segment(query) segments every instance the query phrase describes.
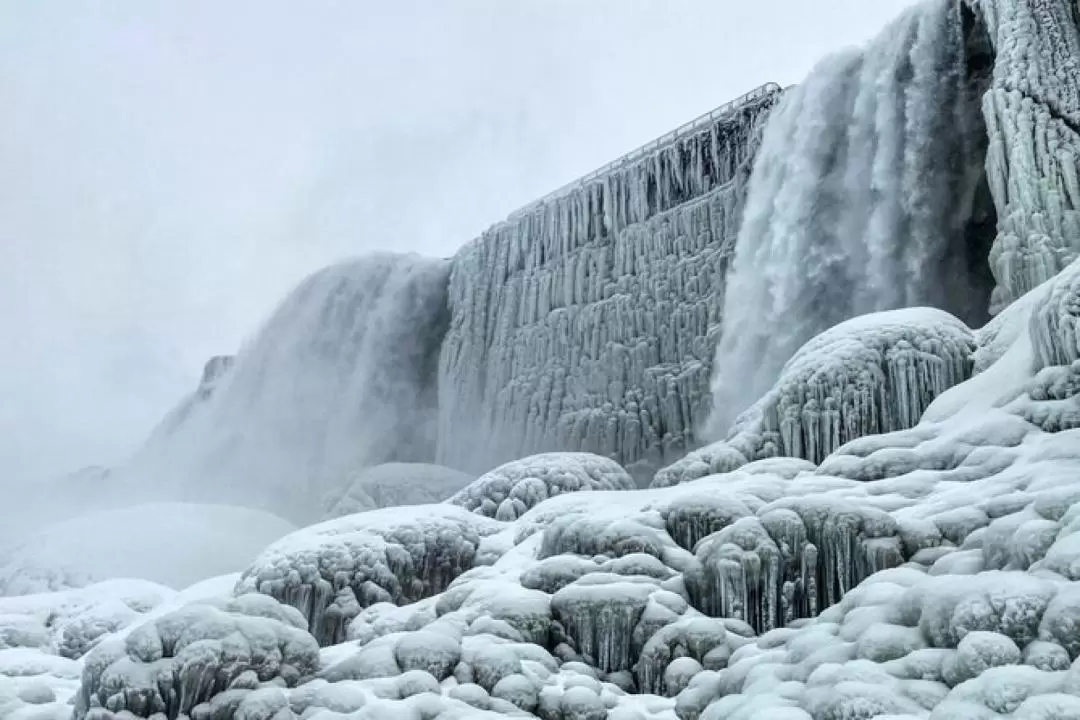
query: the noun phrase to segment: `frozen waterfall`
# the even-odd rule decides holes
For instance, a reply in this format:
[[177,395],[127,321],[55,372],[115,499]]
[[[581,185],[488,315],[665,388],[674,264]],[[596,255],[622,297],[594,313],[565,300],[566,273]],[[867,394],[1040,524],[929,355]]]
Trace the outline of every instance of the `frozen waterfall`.
[[323,495],[348,481],[348,475],[360,467],[386,461],[422,461],[432,459],[434,452],[437,356],[447,320],[446,297],[448,261],[382,253],[335,265],[309,276],[285,300],[224,374],[216,377],[212,394],[202,388],[160,426],[123,475],[135,492],[185,500],[209,499],[260,507],[297,520],[319,516]]
[[985,259],[994,219],[983,170],[987,140],[980,113],[980,97],[988,78],[986,70],[969,62],[972,15],[959,3],[935,0],[911,8],[865,48],[833,55],[817,65],[804,83],[788,91],[769,119],[756,161],[724,300],[723,327],[713,374],[714,406],[707,433],[718,435],[774,382],[783,364],[811,337],[845,319],[869,312],[919,305],[940,307],[973,324],[987,313],[990,279]]

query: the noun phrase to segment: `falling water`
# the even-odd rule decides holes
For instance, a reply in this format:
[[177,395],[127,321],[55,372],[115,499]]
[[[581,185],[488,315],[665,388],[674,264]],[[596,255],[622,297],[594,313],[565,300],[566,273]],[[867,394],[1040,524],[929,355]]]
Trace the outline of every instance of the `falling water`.
[[986,140],[979,107],[980,90],[966,62],[966,33],[960,3],[934,0],[912,8],[863,49],[834,55],[817,64],[804,83],[788,91],[769,119],[755,164],[724,302],[722,335],[714,364],[714,406],[707,433],[716,437],[775,381],[783,364],[811,337],[841,321],[868,312],[918,305],[941,307],[972,323],[985,317],[988,293],[984,251],[971,239],[971,227],[982,185]]
[[334,265],[310,276],[288,296],[257,335],[215,381],[212,394],[204,386],[184,405],[184,411],[166,420],[123,474],[136,493],[173,499],[229,502],[266,509],[302,521],[319,510],[321,498],[360,467],[390,460],[421,461],[434,458],[436,388],[434,382],[438,350],[445,329],[448,262],[407,255],[382,254]]

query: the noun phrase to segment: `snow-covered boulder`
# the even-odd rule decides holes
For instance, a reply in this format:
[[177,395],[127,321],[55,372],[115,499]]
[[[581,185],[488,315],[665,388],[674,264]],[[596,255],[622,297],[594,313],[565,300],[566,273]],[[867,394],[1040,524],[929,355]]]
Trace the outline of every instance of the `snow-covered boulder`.
[[[295,526],[271,514],[243,507],[179,503],[157,503],[100,511],[47,526],[0,551],[0,596],[38,593],[88,585],[95,582],[117,578],[140,578],[179,589],[205,578],[241,570],[268,544],[294,530]],[[144,528],[136,539],[125,529]]]
[[407,511],[389,508],[326,521],[291,534],[266,549],[244,572],[237,591],[259,591],[300,609],[309,622],[312,633],[324,646],[345,640],[348,624],[364,607],[381,602],[407,605],[445,590],[456,577],[476,563],[481,540],[501,530],[502,524],[450,504],[414,506]]
[[636,487],[630,475],[613,460],[589,453],[561,452],[540,454],[507,463],[485,474],[449,499],[450,503],[464,507],[476,513],[506,521],[514,520],[542,501],[564,493],[595,490],[630,490]]
[[837,325],[807,342],[784,367],[774,387],[737,419],[726,440],[695,451],[655,475],[653,487],[663,487],[714,473],[732,470],[754,460],[776,456],[806,459],[815,465],[851,439],[913,427],[933,400],[944,391],[970,377],[976,344],[974,335],[962,322],[945,312],[929,308],[912,308],[860,316]]
[[103,642],[86,657],[75,705],[74,718],[111,718],[124,710],[136,717],[155,717],[221,718],[224,704],[237,718],[264,711],[267,703],[276,708],[288,707],[282,688],[292,687],[312,677],[318,669],[319,655],[317,642],[306,631],[306,621],[298,611],[257,593],[225,601],[201,601],[154,619]]
[[428,504],[444,501],[473,481],[476,477],[444,466],[421,463],[386,463],[362,469],[341,493],[332,495],[328,498],[323,519],[329,519],[380,508]]

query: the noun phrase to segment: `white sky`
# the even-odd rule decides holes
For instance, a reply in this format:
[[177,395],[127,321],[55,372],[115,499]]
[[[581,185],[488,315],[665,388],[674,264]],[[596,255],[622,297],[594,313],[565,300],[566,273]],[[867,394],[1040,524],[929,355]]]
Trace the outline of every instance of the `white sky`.
[[377,249],[408,250],[445,256],[517,207],[765,81],[798,82],[822,54],[869,38],[911,0],[756,0],[547,0],[157,1],[0,0],[0,483],[121,459],[180,396],[192,389],[208,355],[233,351],[301,276],[340,257]]

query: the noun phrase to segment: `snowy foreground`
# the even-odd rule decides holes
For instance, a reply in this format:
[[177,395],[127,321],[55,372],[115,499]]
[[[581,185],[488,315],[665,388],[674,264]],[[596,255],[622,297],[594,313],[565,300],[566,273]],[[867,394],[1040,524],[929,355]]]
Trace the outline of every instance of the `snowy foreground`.
[[[913,428],[851,440],[815,464],[803,458],[761,458],[719,475],[669,468],[656,488],[639,490],[614,462],[587,454],[537,455],[491,471],[440,503],[375,509],[332,519],[284,536],[239,570],[179,592],[147,581],[114,580],[53,592],[0,598],[0,717],[13,720],[104,718],[457,720],[466,718],[537,717],[547,720],[829,720],[879,718],[1066,720],[1080,716],[1080,261],[1017,302],[983,330],[967,335],[939,313],[914,310],[866,317],[806,346],[770,397],[787,409],[802,400],[837,408],[836,427],[908,409],[919,392],[936,393],[956,343],[972,337],[974,377],[941,393]],[[907,317],[934,348],[949,336],[936,373],[927,353],[908,369],[914,389],[879,376],[905,368],[886,345],[921,344],[896,328]],[[802,374],[807,352],[817,352],[821,368],[835,368],[837,347],[849,365],[825,384]],[[762,408],[733,434],[761,431]],[[855,390],[878,404],[844,402]],[[137,533],[153,538],[157,527],[149,521]],[[845,389],[835,377],[864,378]],[[804,413],[813,430],[823,415]],[[790,421],[775,432],[793,438]]]

